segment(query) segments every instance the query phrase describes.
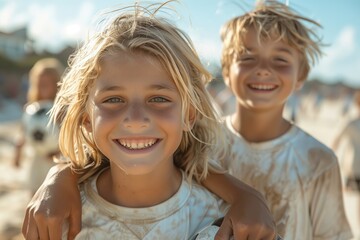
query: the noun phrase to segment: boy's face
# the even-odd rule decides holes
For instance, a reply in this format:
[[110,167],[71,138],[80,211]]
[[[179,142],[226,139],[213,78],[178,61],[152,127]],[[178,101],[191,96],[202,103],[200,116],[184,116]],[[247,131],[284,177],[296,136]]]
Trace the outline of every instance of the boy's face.
[[148,56],[138,53],[131,54],[122,53],[117,56],[109,56],[104,58],[99,76],[96,80],[89,96],[90,105],[93,109],[86,124],[88,131],[92,132],[96,145],[111,162],[119,167],[126,173],[130,175],[140,175],[153,173],[157,171],[169,172],[169,168],[173,169],[173,155],[180,144],[183,132],[182,106],[180,94],[175,84],[159,62],[154,59],[150,60]]
[[247,50],[239,55],[232,63],[229,68],[229,75],[225,77],[225,81],[236,96],[238,104],[246,108],[256,110],[269,110],[274,109],[282,110],[286,101],[293,91],[301,87],[303,82],[299,80],[300,72],[300,55],[298,51],[281,41],[266,40],[259,43],[255,29],[250,29],[244,37],[244,45]]

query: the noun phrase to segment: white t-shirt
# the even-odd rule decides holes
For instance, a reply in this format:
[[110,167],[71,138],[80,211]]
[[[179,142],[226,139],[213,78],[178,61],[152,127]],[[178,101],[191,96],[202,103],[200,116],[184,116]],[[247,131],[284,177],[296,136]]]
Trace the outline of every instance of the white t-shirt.
[[263,194],[266,199],[277,224],[277,231],[285,240],[307,239],[335,240],[351,239],[352,233],[345,214],[338,161],[333,151],[293,124],[289,131],[279,138],[270,141],[259,143],[249,143],[242,136],[238,134],[232,126],[230,117],[226,117],[225,125],[229,131],[230,147],[230,156],[226,157],[221,164],[225,168],[234,176],[252,186]]
[[[146,239],[150,240],[159,239],[191,239],[199,232],[206,227],[210,225],[217,219],[223,217],[228,207],[226,203],[203,187],[193,182],[190,184],[185,180],[184,173],[181,186],[176,194],[164,202],[155,206],[144,208],[128,208],[112,204],[99,196],[96,185],[99,174],[80,185],[80,191],[82,202],[82,229],[75,239],[124,239],[128,240],[139,239]],[[68,229],[63,230],[63,239],[66,239]]]

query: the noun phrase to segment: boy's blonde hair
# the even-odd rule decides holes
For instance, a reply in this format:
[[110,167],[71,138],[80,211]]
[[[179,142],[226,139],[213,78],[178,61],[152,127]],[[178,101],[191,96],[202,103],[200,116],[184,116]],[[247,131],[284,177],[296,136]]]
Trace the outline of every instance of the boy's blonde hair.
[[[45,58],[37,61],[31,69],[29,73],[29,88],[27,94],[27,99],[29,103],[30,103],[41,100],[39,98],[40,94],[39,92],[40,90],[38,86],[38,82],[41,74],[48,73],[48,74],[52,74],[54,77],[54,84],[56,88],[57,86],[58,81],[59,82],[64,71],[64,67],[62,63],[58,60],[54,58]],[[55,95],[53,97],[55,100]]]
[[223,44],[221,61],[223,74],[224,78],[228,76],[230,66],[236,58],[246,50],[244,43],[244,35],[251,29],[255,29],[258,34],[258,40],[260,43],[269,39],[276,41],[283,41],[299,51],[301,57],[300,62],[301,73],[299,77],[301,81],[306,79],[310,70],[310,65],[314,64],[318,57],[322,55],[320,48],[321,44],[321,40],[314,30],[305,26],[302,22],[319,27],[322,26],[314,20],[301,16],[287,6],[276,1],[260,1],[256,6],[254,10],[232,19],[223,26],[220,33]]
[[[210,97],[205,88],[205,83],[211,80],[211,76],[201,63],[197,54],[190,40],[187,35],[163,19],[154,17],[163,5],[152,4],[146,8],[136,5],[133,9],[125,8],[126,12],[119,15],[103,30],[97,33],[82,46],[71,59],[69,70],[60,85],[60,89],[51,115],[54,120],[60,116],[63,120],[61,125],[59,143],[62,153],[72,160],[72,165],[75,170],[89,170],[94,171],[103,163],[107,164],[108,160],[97,147],[91,135],[86,130],[84,126],[84,119],[89,109],[88,100],[88,95],[93,84],[101,72],[101,63],[104,56],[126,53],[139,52],[158,60],[169,74],[177,87],[182,101],[182,115],[184,122],[191,131],[184,133],[179,147],[174,154],[174,163],[185,171],[190,180],[193,176],[199,181],[205,178],[209,169],[208,160],[210,152],[216,152],[219,145],[215,143],[221,138],[219,118],[214,109]],[[189,120],[190,109],[194,110],[196,119],[193,127]]]

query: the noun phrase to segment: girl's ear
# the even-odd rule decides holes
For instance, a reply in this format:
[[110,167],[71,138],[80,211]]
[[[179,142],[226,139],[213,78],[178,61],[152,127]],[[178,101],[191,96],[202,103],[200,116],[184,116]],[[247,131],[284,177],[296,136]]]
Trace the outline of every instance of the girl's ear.
[[83,126],[84,126],[87,132],[91,133],[92,131],[92,126],[89,115],[87,114],[85,114],[83,122]]
[[230,88],[230,81],[228,77],[225,77],[223,78],[226,85],[226,86]]
[[226,72],[223,68],[222,73],[222,74],[224,82],[226,85],[226,86],[230,88],[230,80],[229,76],[230,72],[229,73],[230,69],[228,67]]
[[196,112],[194,107],[192,106],[190,106],[188,112],[187,117],[188,115],[188,121],[185,121],[185,124],[183,128],[184,131],[190,131],[193,127],[196,121]]

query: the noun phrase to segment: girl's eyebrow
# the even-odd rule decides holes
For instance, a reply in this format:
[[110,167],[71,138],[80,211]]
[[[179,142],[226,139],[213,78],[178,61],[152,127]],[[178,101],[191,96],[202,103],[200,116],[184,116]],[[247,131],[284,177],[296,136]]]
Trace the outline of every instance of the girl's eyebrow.
[[152,84],[154,85],[150,85],[149,89],[150,87],[150,89],[159,90],[164,90],[177,91],[177,88],[175,86],[167,84]]
[[[177,88],[174,86],[167,84],[153,84],[149,86],[149,89],[158,90],[162,90],[177,91]],[[113,86],[105,86],[98,90],[98,93],[101,93],[109,91],[125,91],[126,89],[124,87],[115,85]]]
[[118,91],[125,90],[125,88],[121,86],[106,86],[98,90],[98,94],[99,93],[110,91]]

